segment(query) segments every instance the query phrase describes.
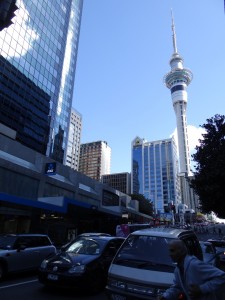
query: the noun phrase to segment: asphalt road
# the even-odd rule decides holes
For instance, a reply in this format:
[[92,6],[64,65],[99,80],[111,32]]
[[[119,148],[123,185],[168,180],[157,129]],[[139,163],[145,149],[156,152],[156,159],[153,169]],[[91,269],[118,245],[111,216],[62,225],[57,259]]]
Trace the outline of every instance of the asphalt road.
[[81,292],[71,291],[66,290],[50,289],[45,289],[42,284],[39,283],[36,275],[24,275],[18,276],[6,278],[4,281],[0,282],[0,296],[1,300],[16,300],[20,299],[31,300],[107,300],[107,297],[104,291],[100,293],[93,295],[88,295],[85,291]]

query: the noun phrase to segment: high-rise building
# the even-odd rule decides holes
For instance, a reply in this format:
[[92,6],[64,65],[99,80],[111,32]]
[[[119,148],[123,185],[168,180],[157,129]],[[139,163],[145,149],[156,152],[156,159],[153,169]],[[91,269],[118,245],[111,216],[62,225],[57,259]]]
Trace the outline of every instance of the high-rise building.
[[130,173],[126,172],[122,172],[124,173],[118,173],[102,175],[102,182],[103,184],[107,184],[115,189],[120,191],[125,194],[130,195],[131,193],[131,177]]
[[155,213],[159,212],[163,213],[168,211],[171,209],[171,205],[177,205],[180,201],[180,183],[178,175],[178,162],[177,149],[174,138],[148,142],[136,136],[132,143],[132,161],[131,184],[131,194],[143,194],[145,197],[153,202]]
[[183,59],[179,54],[177,48],[175,28],[174,24],[173,15],[172,17],[172,21],[173,43],[173,51],[172,57],[170,60],[171,71],[164,76],[164,81],[166,85],[170,90],[174,109],[176,115],[177,129],[178,142],[179,152],[179,157],[180,173],[184,173],[186,177],[190,175],[190,158],[188,142],[187,123],[186,113],[187,105],[187,87],[190,83],[192,79],[192,72],[189,70],[183,67]]
[[[0,66],[1,70],[0,83],[1,87],[0,92],[0,99],[1,111],[5,111],[0,116],[0,123],[4,124],[17,132],[16,139],[27,146],[45,154],[60,162],[66,163],[66,152],[70,122],[70,113],[72,104],[74,83],[79,36],[83,2],[83,0],[41,0],[37,1],[27,0],[17,0],[16,4],[18,8],[13,19],[13,24],[4,29],[0,33]],[[41,145],[38,149],[38,143]]]
[[78,171],[79,165],[80,144],[81,139],[82,123],[82,116],[76,109],[72,108],[71,113],[70,120],[70,124],[68,141],[67,150],[67,154],[66,165],[70,166],[73,169]]
[[106,141],[97,141],[95,142],[81,144],[80,149],[79,169],[79,173],[80,172],[96,180],[101,181],[101,176],[105,174],[110,174],[111,160],[111,149],[108,145]]
[[26,76],[16,68],[2,56],[0,54],[0,124],[9,130],[14,130],[16,134],[14,138],[22,144],[30,148],[43,154],[46,153],[49,136],[49,124],[50,102],[50,96],[40,88]]

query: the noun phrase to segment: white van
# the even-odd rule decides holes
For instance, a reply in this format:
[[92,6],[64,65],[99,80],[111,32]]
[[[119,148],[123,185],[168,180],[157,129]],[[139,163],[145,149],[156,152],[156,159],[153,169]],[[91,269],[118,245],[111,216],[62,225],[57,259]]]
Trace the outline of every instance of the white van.
[[[127,300],[142,299],[155,300],[173,283],[175,266],[169,255],[168,244],[171,239],[181,239],[185,242],[189,254],[197,256],[199,259],[203,259],[202,251],[197,237],[193,231],[189,230],[173,228],[152,228],[148,229],[144,229],[133,232],[128,236],[114,258],[109,269],[108,276],[108,283],[106,289],[109,299],[116,300]],[[179,299],[184,299],[181,294]]]

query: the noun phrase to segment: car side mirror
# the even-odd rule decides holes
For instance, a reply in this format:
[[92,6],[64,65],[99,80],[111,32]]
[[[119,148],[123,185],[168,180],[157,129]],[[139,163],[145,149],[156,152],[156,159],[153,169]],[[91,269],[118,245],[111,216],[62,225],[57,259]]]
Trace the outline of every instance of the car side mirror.
[[106,253],[106,256],[114,256],[116,253],[116,248],[115,247],[111,247],[106,251],[105,255]]
[[60,250],[61,252],[65,252],[67,245],[68,244],[61,246]]

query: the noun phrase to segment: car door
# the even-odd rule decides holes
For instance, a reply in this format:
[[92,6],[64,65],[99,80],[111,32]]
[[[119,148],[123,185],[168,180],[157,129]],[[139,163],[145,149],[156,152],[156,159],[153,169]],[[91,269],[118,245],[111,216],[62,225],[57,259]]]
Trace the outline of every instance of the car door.
[[9,272],[22,271],[33,269],[35,265],[35,263],[37,259],[37,255],[38,255],[36,251],[37,250],[32,247],[32,237],[28,237],[24,236],[22,237],[18,237],[15,242],[11,250],[10,249],[7,256],[8,266],[8,270]]
[[36,246],[36,251],[37,255],[36,262],[37,267],[39,267],[39,266],[43,260],[52,254],[54,254],[56,253],[56,249],[55,248],[51,243],[48,237],[46,236],[35,236],[33,240],[34,242],[35,248]]
[[105,267],[105,271],[108,272],[109,267],[117,251],[123,242],[124,240],[119,238],[109,241],[109,242],[104,251]]

